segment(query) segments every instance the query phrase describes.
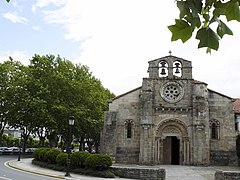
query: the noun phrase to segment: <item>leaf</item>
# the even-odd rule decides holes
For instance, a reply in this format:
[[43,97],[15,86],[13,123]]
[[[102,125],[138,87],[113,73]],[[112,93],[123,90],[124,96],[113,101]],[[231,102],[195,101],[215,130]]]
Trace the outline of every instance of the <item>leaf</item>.
[[206,6],[210,6],[218,0],[206,0]]
[[177,7],[179,8],[180,14],[180,19],[182,19],[186,14],[188,16],[190,14],[190,10],[188,6],[187,5],[186,1],[177,1]]
[[5,1],[9,3],[10,1],[11,0],[7,0]]
[[[186,1],[186,5],[191,9],[191,13],[193,17],[198,17],[198,13],[200,13],[201,12],[200,7],[201,6],[197,3],[190,1]],[[200,3],[201,5],[201,2]]]
[[176,24],[174,25],[168,26],[168,29],[172,32],[172,36],[171,40],[174,41],[179,40],[177,39],[181,39],[183,43],[187,41],[192,35],[193,29],[187,22],[183,20],[175,19]]
[[217,34],[222,38],[225,34],[232,35],[233,35],[233,33],[229,27],[228,29],[228,27],[225,23],[220,20],[217,28]]
[[210,28],[209,27],[207,28],[202,28],[198,30],[196,37],[196,39],[199,39],[200,41],[198,47],[199,48],[206,47],[216,50],[219,48],[219,38],[217,34]]
[[200,0],[193,0],[194,5],[197,10],[198,13],[201,13],[203,5],[202,1]]
[[199,17],[192,17],[192,15],[185,17],[186,20],[188,20],[186,21],[190,23],[192,28],[198,27],[198,29],[201,25],[201,22]]
[[218,22],[219,24],[220,21],[218,17],[217,16],[213,16],[209,23],[212,24],[210,23]]
[[227,7],[227,3],[223,3],[220,1],[216,1],[218,2],[214,3],[214,8],[215,8],[213,12],[213,15],[219,17],[221,15],[225,15],[226,7]]
[[225,15],[228,21],[235,20],[239,21],[240,23],[240,15],[239,2],[237,2],[229,1],[227,4]]

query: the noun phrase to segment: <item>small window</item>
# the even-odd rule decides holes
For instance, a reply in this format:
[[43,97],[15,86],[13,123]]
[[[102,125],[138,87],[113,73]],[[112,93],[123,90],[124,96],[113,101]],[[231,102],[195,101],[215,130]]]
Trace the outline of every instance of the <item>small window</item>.
[[127,138],[131,138],[132,136],[132,125],[133,124],[129,123],[127,125]]
[[211,139],[218,139],[217,134],[217,125],[216,127],[215,123],[213,123],[211,129],[212,133],[211,134]]
[[125,123],[125,128],[126,132],[125,130],[126,136],[128,138],[132,138],[133,132],[133,124],[134,126],[133,120],[126,120]]
[[209,124],[210,124],[210,132],[211,130],[210,135],[211,139],[217,139],[215,140],[219,139],[220,125],[219,121],[215,120],[211,120]]

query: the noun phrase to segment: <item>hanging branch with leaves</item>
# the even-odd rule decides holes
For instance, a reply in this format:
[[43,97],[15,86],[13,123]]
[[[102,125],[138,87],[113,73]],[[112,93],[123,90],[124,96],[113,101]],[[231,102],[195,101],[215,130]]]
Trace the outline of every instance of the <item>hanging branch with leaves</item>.
[[[239,9],[240,0],[227,0],[229,1],[223,0],[176,0],[177,6],[180,11],[179,19],[175,19],[175,24],[167,27],[172,32],[172,36],[171,40],[175,41],[179,39],[184,43],[192,37],[194,31],[196,31],[196,37],[199,41],[198,48],[207,47],[207,53],[210,53],[212,49],[217,51],[219,47],[219,40],[222,39],[225,34],[233,35],[232,31],[227,25],[224,21],[226,18],[227,22],[234,20],[240,22],[240,7]],[[213,29],[213,23],[217,24],[216,29]]]

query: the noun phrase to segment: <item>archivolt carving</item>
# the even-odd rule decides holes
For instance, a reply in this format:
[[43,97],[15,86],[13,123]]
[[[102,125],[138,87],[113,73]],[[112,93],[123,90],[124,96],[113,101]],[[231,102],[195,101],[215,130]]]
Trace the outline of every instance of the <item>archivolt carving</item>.
[[165,133],[167,131],[174,131],[174,133],[180,133],[183,135],[181,136],[186,136],[186,137],[188,136],[187,127],[184,122],[180,121],[182,120],[174,119],[166,119],[168,120],[164,120],[159,123],[157,127],[156,134],[154,135],[159,135],[163,133],[163,132]]
[[164,128],[162,133],[175,133],[179,134],[181,132],[175,127],[166,127],[165,130]]

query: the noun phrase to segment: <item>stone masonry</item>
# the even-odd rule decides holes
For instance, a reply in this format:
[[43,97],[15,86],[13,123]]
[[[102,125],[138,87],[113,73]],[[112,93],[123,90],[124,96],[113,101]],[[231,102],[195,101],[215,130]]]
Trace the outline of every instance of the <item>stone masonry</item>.
[[142,86],[116,97],[109,102],[109,111],[105,112],[104,125],[101,138],[101,152],[108,154],[118,163],[137,164],[153,165],[162,164],[189,165],[236,165],[238,161],[236,150],[236,142],[235,121],[233,107],[234,99],[222,94],[209,89],[206,83],[192,79],[192,66],[191,62],[174,56],[166,56],[149,62],[148,72],[149,78],[143,78]]

